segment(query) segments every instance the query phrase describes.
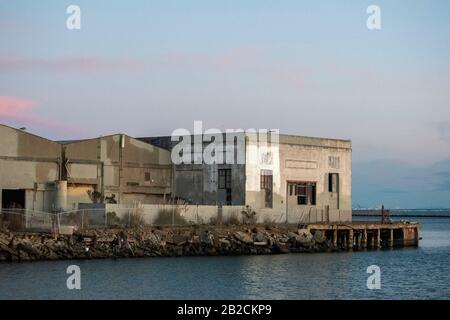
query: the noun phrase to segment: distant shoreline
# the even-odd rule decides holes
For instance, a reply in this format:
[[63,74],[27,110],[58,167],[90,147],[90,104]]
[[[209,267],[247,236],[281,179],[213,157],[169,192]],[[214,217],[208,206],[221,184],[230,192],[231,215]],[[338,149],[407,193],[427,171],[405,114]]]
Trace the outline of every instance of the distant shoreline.
[[[450,218],[450,215],[429,215],[425,214],[421,215],[414,215],[396,214],[390,214],[390,217],[396,217],[415,218]],[[351,215],[354,217],[380,217],[381,219],[381,214],[363,214],[355,213]]]

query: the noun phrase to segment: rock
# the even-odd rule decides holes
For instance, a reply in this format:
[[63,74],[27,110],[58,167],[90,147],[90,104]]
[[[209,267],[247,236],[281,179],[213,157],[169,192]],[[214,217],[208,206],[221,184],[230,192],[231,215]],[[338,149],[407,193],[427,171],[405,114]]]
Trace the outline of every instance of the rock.
[[253,244],[253,240],[250,234],[240,231],[235,231],[233,235],[236,239],[244,243],[249,244]]
[[232,243],[228,240],[224,238],[220,238],[219,241],[219,242],[221,245],[230,246],[231,244]]
[[316,230],[313,237],[316,243],[321,244],[325,243],[326,241],[326,239],[325,232],[320,230]]
[[290,240],[296,241],[300,241],[301,239],[300,235],[296,233],[292,232],[288,232],[288,236]]
[[305,247],[309,247],[307,248],[314,246],[315,243],[314,238],[310,231],[307,229],[299,229],[298,231],[300,238],[298,239],[297,240],[301,246]]
[[253,240],[256,242],[268,242],[268,237],[262,233],[259,232],[255,234],[254,233]]
[[152,246],[159,246],[161,242],[161,239],[157,233],[149,233],[147,239],[146,238],[146,243],[148,243]]
[[175,245],[180,246],[186,244],[189,239],[189,238],[183,235],[173,235],[172,238],[171,243]]
[[257,246],[264,246],[268,245],[268,242],[264,241],[260,241],[262,242],[254,242],[254,245]]
[[35,248],[29,244],[27,243],[19,243],[18,245],[17,243],[16,249],[17,251],[26,253],[27,255],[32,256],[36,258],[39,258],[40,256],[40,252]]
[[214,243],[214,237],[212,233],[208,231],[206,231],[202,234],[201,239],[201,243],[207,245],[211,245],[211,247]]

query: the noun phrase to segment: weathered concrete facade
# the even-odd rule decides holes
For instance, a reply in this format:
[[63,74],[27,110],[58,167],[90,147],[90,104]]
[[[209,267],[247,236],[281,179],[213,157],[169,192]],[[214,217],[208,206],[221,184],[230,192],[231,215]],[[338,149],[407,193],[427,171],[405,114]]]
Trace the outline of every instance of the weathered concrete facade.
[[58,143],[45,139],[29,133],[6,126],[0,124],[0,198],[2,207],[13,207],[19,209],[25,209],[41,211],[50,211],[55,201],[55,182],[60,178],[61,148]]
[[[174,185],[173,190],[175,197],[183,199],[192,204],[215,205],[248,205],[261,214],[267,216],[269,220],[281,222],[300,222],[306,215],[310,221],[313,214],[314,222],[325,221],[330,222],[351,221],[351,183],[352,179],[351,162],[352,149],[350,140],[343,140],[283,135],[279,135],[271,141],[270,134],[263,139],[257,134],[242,133],[236,136],[236,140],[242,138],[243,144],[233,143],[223,149],[224,154],[227,150],[234,150],[234,160],[239,155],[239,146],[244,149],[245,163],[209,164],[205,163],[195,164],[175,164]],[[172,150],[177,143],[171,141],[171,137],[140,138],[139,139]],[[201,151],[205,150],[211,138],[202,143]],[[192,161],[198,157],[192,146]],[[227,140],[224,134],[223,141]]]
[[[246,149],[247,159],[251,158],[255,159],[246,164],[246,204],[264,213],[268,216],[272,216],[280,221],[284,219],[289,222],[308,220],[306,215],[316,214],[320,211],[320,217],[315,221],[351,221],[351,141],[286,135],[279,135],[279,141],[278,145],[259,147],[257,142],[247,142]],[[273,183],[270,197],[272,201],[267,201],[267,191],[262,189],[261,180],[264,174],[269,174]]]
[[68,204],[74,207],[80,202],[91,202],[86,191],[94,190],[102,194],[106,197],[113,197],[118,203],[129,204],[136,202],[143,203],[160,203],[166,201],[170,195],[171,173],[170,153],[166,150],[148,144],[123,134],[117,134],[98,138],[67,143],[62,146],[66,165],[66,176],[68,184]]
[[87,191],[96,191],[101,195],[119,203],[130,204],[135,202],[144,203],[161,203],[167,200],[171,192],[171,171],[170,152],[122,134],[64,143],[54,142],[23,131],[0,124],[0,200],[3,208],[10,208],[49,212],[56,210],[67,210],[76,209],[79,203],[93,203]]
[[[14,206],[37,211],[67,210],[76,209],[79,203],[90,203],[94,201],[88,192],[94,192],[104,198],[100,201],[124,204],[153,204],[170,203],[173,194],[175,199],[182,199],[193,205],[243,206],[247,205],[271,221],[284,222],[332,222],[351,221],[351,141],[286,135],[260,135],[242,132],[229,136],[219,134],[225,144],[223,148],[210,150],[212,137],[202,138],[195,148],[196,136],[190,136],[189,145],[193,144],[189,163],[172,164],[171,153],[177,146],[177,142],[172,142],[170,137],[142,138],[137,139],[121,134],[83,140],[58,143],[6,126],[0,126],[0,183],[2,207]],[[205,162],[206,150],[217,160],[222,158],[222,162]]]

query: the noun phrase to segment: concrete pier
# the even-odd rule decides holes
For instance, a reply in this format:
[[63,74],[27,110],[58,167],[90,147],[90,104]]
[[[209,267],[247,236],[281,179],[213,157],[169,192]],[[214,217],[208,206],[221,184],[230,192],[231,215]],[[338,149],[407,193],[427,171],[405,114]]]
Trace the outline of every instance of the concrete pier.
[[407,246],[417,246],[420,239],[419,234],[420,224],[412,222],[380,223],[365,222],[353,222],[349,223],[324,223],[308,224],[307,227],[313,234],[315,230],[324,231],[329,241],[335,246],[345,248],[348,250],[359,249],[364,249],[368,248],[373,249],[398,247]]

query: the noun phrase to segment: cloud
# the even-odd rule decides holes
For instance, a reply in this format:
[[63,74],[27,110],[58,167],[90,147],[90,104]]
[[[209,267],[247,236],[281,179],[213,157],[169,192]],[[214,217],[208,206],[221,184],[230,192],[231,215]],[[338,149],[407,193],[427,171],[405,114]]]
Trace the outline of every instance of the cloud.
[[26,112],[31,110],[35,106],[34,102],[30,100],[13,97],[4,96],[0,96],[0,116],[7,117],[20,117]]
[[20,123],[22,125],[30,125],[53,130],[61,133],[82,132],[79,128],[58,121],[45,118],[36,114],[37,103],[31,100],[17,97],[7,96],[0,96],[0,118],[1,122],[9,120]]
[[255,76],[261,79],[266,79],[284,82],[296,87],[304,85],[304,77],[305,73],[303,69],[297,66],[289,65],[285,65],[276,61],[269,61],[262,51],[254,48],[239,48],[218,54],[210,54],[187,52],[168,52],[161,55],[160,60],[162,64],[197,67],[203,67],[215,72],[224,72],[228,71],[235,72],[244,73]]
[[166,52],[156,56],[147,57],[146,60],[130,58],[113,58],[84,56],[80,57],[44,58],[20,57],[0,57],[0,71],[5,72],[33,71],[56,72],[80,72],[84,73],[126,71],[147,71],[151,68],[155,68],[179,66],[190,66],[196,68],[203,67],[215,73],[232,72],[238,72],[264,79],[283,82],[296,87],[304,85],[304,70],[298,66],[286,65],[279,61],[270,61],[261,50],[254,48],[238,48],[215,54],[179,51]]
[[133,71],[140,71],[144,66],[142,63],[134,59],[125,58],[119,59],[110,59],[95,57],[73,57],[50,59],[16,57],[0,57],[0,71],[25,71],[36,70],[56,72],[65,72],[70,71],[87,72],[110,71],[118,71],[122,70]]

